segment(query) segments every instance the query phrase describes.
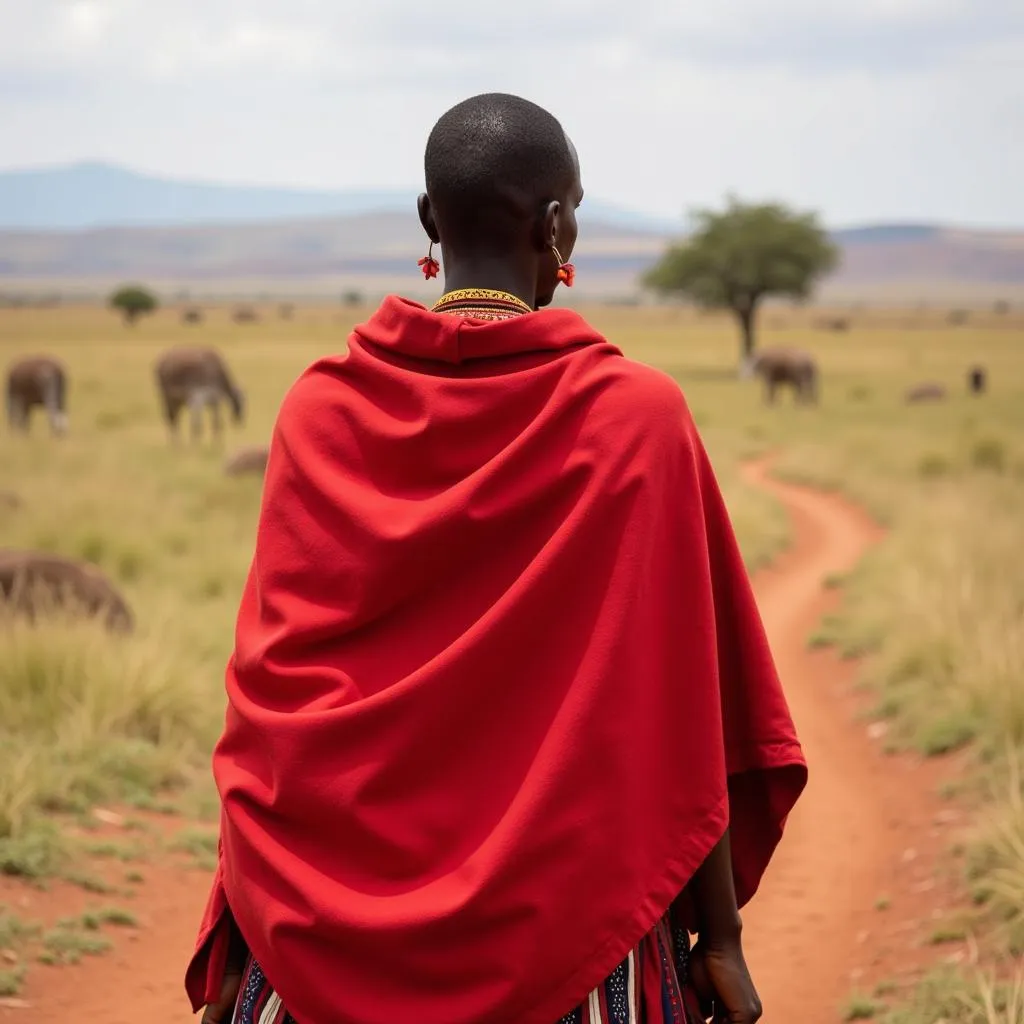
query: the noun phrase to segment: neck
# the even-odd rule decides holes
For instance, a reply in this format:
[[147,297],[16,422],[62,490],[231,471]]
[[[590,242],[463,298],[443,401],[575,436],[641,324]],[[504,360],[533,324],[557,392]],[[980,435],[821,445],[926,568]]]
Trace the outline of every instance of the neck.
[[532,308],[536,308],[536,272],[510,265],[507,259],[483,257],[472,260],[445,262],[445,293],[467,288],[482,288],[506,292],[520,299]]

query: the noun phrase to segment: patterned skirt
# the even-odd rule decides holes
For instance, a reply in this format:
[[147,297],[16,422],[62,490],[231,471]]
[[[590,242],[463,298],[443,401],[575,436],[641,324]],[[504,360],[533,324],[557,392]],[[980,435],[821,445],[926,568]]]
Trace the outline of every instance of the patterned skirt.
[[[604,983],[590,993],[585,1002],[559,1020],[556,1024],[697,1024],[702,1020],[692,990],[688,988],[689,936],[684,929],[672,927],[667,916],[628,956]],[[250,958],[244,974],[232,1024],[296,1024],[256,962]]]

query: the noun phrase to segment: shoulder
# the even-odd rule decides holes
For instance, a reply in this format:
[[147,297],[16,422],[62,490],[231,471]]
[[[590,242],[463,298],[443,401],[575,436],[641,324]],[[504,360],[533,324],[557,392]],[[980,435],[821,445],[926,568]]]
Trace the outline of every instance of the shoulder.
[[681,387],[671,376],[651,366],[622,357],[603,359],[595,368],[595,386],[592,408],[595,429],[620,431],[622,438],[640,438],[677,443],[690,437],[695,429],[690,411]]
[[308,412],[310,408],[331,401],[332,394],[336,393],[338,381],[344,374],[348,358],[347,354],[338,354],[319,358],[303,370],[288,388],[281,403],[279,417],[285,417],[301,415]]

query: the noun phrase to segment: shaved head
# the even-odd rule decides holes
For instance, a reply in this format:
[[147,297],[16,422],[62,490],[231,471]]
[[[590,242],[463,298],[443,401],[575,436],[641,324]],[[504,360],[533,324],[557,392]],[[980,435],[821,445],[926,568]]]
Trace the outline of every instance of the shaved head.
[[442,238],[456,242],[470,241],[477,236],[500,246],[516,223],[535,215],[546,202],[562,198],[579,178],[575,153],[559,121],[540,106],[516,96],[494,93],[473,97],[453,107],[436,124],[428,139],[425,160],[426,186]]
[[486,287],[513,293],[537,309],[550,303],[559,282],[559,264],[570,257],[577,238],[576,210],[583,196],[577,153],[558,120],[537,104],[509,94],[489,93],[466,99],[443,115],[430,133],[425,153],[426,192],[418,198],[419,218],[431,242],[441,243],[447,288]]

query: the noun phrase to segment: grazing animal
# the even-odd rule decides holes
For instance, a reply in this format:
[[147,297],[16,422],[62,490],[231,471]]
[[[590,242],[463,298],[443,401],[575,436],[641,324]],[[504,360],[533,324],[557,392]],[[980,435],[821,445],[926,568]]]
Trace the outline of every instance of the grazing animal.
[[234,321],[239,324],[246,323],[253,323],[257,322],[259,318],[257,313],[252,307],[240,307],[235,310],[233,317]]
[[266,468],[269,451],[268,446],[253,446],[239,450],[225,462],[224,469],[225,474],[229,476],[239,476],[249,474],[255,474],[264,475]]
[[16,510],[22,507],[23,503],[19,495],[12,491],[8,490],[0,490],[0,510],[4,509],[11,510]]
[[765,400],[770,404],[774,404],[778,387],[785,385],[792,387],[796,400],[802,403],[816,402],[818,397],[818,369],[814,359],[807,353],[796,349],[782,348],[769,348],[756,353],[750,361],[750,371],[763,380],[765,387]]
[[28,431],[32,407],[41,406],[46,410],[52,433],[59,436],[67,433],[68,423],[66,408],[67,380],[66,372],[61,363],[49,356],[37,356],[23,359],[12,365],[8,373],[6,397],[8,423],[12,430]]
[[987,385],[987,377],[985,369],[979,365],[971,368],[968,374],[968,388],[971,393],[977,395],[985,392]]
[[194,308],[183,310],[182,317],[182,322],[191,325],[196,325],[202,322],[203,318],[203,314],[201,310]]
[[80,613],[88,618],[100,618],[111,632],[128,633],[134,628],[133,616],[123,598],[99,569],[94,565],[46,553],[0,548],[0,611],[24,617],[32,621],[49,611],[58,609]]
[[844,317],[833,317],[821,319],[818,323],[818,327],[823,330],[840,333],[847,332],[850,327],[850,322],[848,318]]
[[166,420],[173,440],[178,437],[178,419],[183,408],[188,407],[191,415],[193,441],[198,441],[202,433],[203,409],[208,408],[211,414],[212,429],[215,440],[219,440],[223,430],[220,411],[220,401],[226,401],[231,407],[234,423],[241,423],[244,416],[244,395],[235,384],[219,354],[213,348],[174,348],[164,353],[157,362],[155,372]]
[[905,402],[910,403],[916,403],[930,401],[941,401],[947,399],[947,389],[943,385],[932,382],[925,382],[909,388],[905,394]]

